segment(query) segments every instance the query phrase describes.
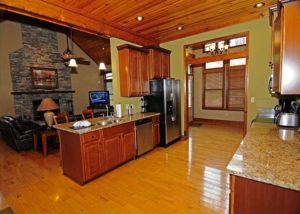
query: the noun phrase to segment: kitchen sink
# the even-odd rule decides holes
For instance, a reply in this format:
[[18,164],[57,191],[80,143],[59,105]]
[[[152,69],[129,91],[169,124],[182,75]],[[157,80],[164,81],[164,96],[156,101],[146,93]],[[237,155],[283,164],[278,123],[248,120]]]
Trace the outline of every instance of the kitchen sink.
[[115,123],[119,123],[123,120],[120,118],[115,118],[113,119],[105,120],[97,122],[97,125],[105,126],[110,125]]
[[108,120],[104,120],[99,122],[96,124],[103,126],[109,125],[113,123],[113,121]]
[[122,118],[115,118],[113,121],[116,123],[120,123],[122,120]]

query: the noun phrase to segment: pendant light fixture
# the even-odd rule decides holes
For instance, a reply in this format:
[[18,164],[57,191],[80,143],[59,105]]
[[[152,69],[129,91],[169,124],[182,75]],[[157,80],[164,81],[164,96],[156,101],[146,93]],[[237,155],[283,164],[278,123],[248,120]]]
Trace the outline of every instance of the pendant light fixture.
[[71,44],[71,48],[72,58],[70,58],[68,65],[70,67],[78,67],[77,63],[74,56],[73,41],[72,27],[70,25],[70,34]]
[[[97,69],[102,70],[106,70],[106,66],[103,60],[104,47],[102,47],[102,52],[100,49],[100,59],[99,68]],[[102,40],[100,39],[100,45],[102,42]],[[102,38],[100,36],[99,36],[99,38]]]

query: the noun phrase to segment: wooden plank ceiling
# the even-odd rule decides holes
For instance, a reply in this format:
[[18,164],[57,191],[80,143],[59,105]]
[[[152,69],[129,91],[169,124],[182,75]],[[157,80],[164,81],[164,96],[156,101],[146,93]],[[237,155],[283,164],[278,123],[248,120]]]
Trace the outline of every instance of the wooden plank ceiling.
[[95,63],[99,64],[100,61],[105,63],[107,65],[111,64],[110,43],[109,39],[98,37],[100,36],[93,35],[78,31],[74,31],[73,36],[73,41],[91,58]]
[[[268,15],[268,8],[272,5],[276,3],[276,0],[262,0],[266,5],[261,8],[254,8],[254,4],[259,2],[259,0],[208,0],[204,1],[200,0],[143,0],[141,1],[135,0],[36,0],[0,0],[0,9],[19,13],[63,25],[71,24],[79,30],[85,31],[96,34],[100,33],[108,36],[120,38],[128,41],[143,45],[156,45],[160,43],[169,41],[195,34],[259,18]],[[140,15],[144,17],[144,21],[138,22],[135,18]],[[179,25],[183,25],[184,29],[180,31],[176,30]]]

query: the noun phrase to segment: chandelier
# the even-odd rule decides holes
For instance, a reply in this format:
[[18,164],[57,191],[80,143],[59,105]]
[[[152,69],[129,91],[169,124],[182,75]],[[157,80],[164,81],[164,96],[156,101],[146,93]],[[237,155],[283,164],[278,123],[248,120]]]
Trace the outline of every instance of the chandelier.
[[221,54],[226,53],[229,47],[229,45],[224,42],[226,41],[221,41],[217,42],[211,43],[205,45],[205,49],[207,50],[207,48],[209,52],[213,55]]

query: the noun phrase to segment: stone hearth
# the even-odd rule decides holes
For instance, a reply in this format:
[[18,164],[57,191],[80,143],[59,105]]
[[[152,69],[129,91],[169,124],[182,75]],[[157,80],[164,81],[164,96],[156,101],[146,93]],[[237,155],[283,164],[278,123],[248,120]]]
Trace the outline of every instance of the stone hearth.
[[[25,116],[34,119],[34,114],[33,101],[42,99],[50,96],[53,99],[59,100],[60,111],[67,111],[70,115],[73,111],[73,103],[72,88],[70,70],[63,63],[58,61],[62,58],[61,57],[58,51],[57,32],[38,27],[25,24],[21,24],[22,40],[23,47],[21,49],[17,50],[9,55],[11,74],[13,85],[13,89],[14,103],[16,116]],[[52,68],[57,69],[58,77],[58,88],[50,91],[48,90],[34,89],[32,83],[31,67],[48,68]]]

